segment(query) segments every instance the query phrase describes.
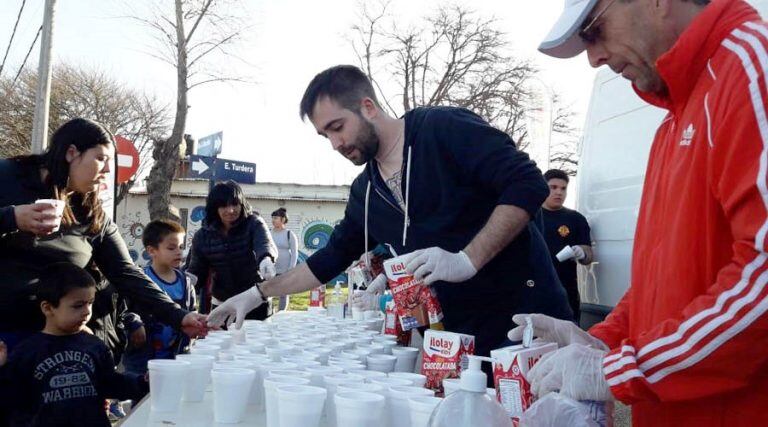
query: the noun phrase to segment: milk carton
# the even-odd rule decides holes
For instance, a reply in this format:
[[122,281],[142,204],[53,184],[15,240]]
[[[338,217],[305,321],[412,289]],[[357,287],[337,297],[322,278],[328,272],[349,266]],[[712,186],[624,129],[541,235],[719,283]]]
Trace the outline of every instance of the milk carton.
[[397,344],[403,346],[408,346],[411,339],[412,331],[403,331],[401,324],[399,320],[395,308],[394,300],[389,300],[385,306],[385,311],[384,334],[397,337]]
[[425,331],[423,343],[423,357],[421,373],[427,377],[425,387],[442,392],[442,379],[447,378],[458,378],[461,370],[466,368],[468,363],[468,355],[474,354],[474,336],[430,329]]
[[432,329],[442,329],[441,321],[443,316],[441,307],[433,290],[429,286],[425,286],[422,281],[416,279],[406,271],[406,267],[402,257],[397,257],[384,261],[384,269],[389,287],[394,299],[396,311],[403,331],[408,331],[423,326],[432,325]]
[[533,402],[533,398],[527,378],[527,374],[543,355],[557,350],[557,344],[538,340],[534,340],[530,347],[526,348],[521,345],[510,346],[491,351],[490,355],[494,362],[493,371],[496,390],[498,399],[516,425],[520,416]]
[[325,300],[326,288],[324,284],[315,288],[310,291],[310,296],[309,307],[325,307]]

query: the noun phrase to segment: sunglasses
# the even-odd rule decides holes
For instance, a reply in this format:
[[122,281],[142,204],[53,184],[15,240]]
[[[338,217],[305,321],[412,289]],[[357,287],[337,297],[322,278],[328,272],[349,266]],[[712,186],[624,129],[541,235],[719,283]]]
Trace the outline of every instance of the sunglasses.
[[586,44],[594,44],[600,37],[600,25],[595,25],[597,21],[615,2],[615,0],[611,0],[608,4],[593,17],[586,25],[582,27],[578,34]]

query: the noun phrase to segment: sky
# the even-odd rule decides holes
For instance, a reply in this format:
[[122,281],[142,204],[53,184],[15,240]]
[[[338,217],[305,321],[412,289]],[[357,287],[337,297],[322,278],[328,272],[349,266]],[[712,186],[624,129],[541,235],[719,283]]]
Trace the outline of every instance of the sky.
[[[248,31],[238,48],[239,61],[221,56],[220,67],[250,77],[252,84],[214,84],[201,86],[190,91],[187,131],[197,138],[220,131],[224,132],[223,151],[220,157],[257,163],[256,179],[261,182],[290,182],[308,184],[349,184],[360,170],[331,149],[329,142],[316,134],[311,124],[302,122],[298,114],[298,105],[305,88],[313,76],[324,69],[337,64],[358,64],[348,39],[360,9],[359,0],[243,0],[240,11],[248,24]],[[53,52],[54,63],[63,61],[107,71],[131,87],[156,94],[171,106],[175,103],[175,70],[147,54],[151,42],[147,28],[125,17],[131,10],[141,13],[146,2],[164,3],[172,10],[173,0],[58,0],[55,21]],[[568,60],[555,60],[537,52],[536,47],[562,10],[562,0],[525,1],[521,0],[466,0],[451,3],[469,6],[482,16],[495,18],[508,39],[514,55],[530,59],[540,69],[539,80],[563,99],[575,113],[574,126],[583,127],[596,70],[590,68],[584,55]],[[44,0],[27,1],[3,74],[15,73],[32,41],[42,20]],[[392,0],[390,9],[401,26],[408,26],[446,2],[437,0]],[[22,0],[4,0],[0,15],[0,48],[5,49]],[[36,67],[39,52],[36,47],[28,63]],[[366,1],[371,6],[378,2]]]

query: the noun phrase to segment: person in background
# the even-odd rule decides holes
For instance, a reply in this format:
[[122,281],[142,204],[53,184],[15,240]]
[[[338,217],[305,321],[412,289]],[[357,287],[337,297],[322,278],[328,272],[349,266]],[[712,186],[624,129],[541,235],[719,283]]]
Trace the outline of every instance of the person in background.
[[[192,311],[196,310],[194,286],[195,278],[188,278],[186,274],[179,269],[182,263],[182,249],[185,233],[184,229],[177,222],[168,220],[154,220],[147,224],[143,232],[142,241],[152,261],[143,270],[176,304],[184,309]],[[128,347],[123,358],[123,364],[126,371],[135,374],[144,374],[147,370],[147,361],[154,359],[172,359],[177,355],[186,351],[190,342],[188,338],[147,314],[142,313],[141,308],[129,301],[129,313],[124,314],[124,322],[128,339]]]
[[[110,284],[104,289],[114,289],[121,297],[128,297],[163,322],[192,336],[206,333],[206,316],[184,310],[175,304],[133,263],[117,226],[102,208],[98,192],[110,169],[115,153],[115,142],[111,133],[101,125],[91,120],[77,118],[67,122],[54,132],[46,152],[40,155],[30,155],[0,160],[0,287],[0,337],[11,349],[24,337],[42,329],[44,319],[33,296],[41,269],[54,262],[69,262],[84,268],[92,263]],[[57,199],[65,205],[60,218],[50,204],[38,203],[37,199]],[[102,299],[98,290],[97,301]],[[111,307],[110,297],[106,304]]]
[[[272,212],[272,225],[271,236],[278,250],[278,257],[275,265],[276,275],[281,275],[296,266],[298,259],[298,242],[295,234],[290,230],[285,227],[288,222],[287,212],[285,208],[280,208]],[[280,296],[279,310],[283,310],[287,309],[289,302],[289,295]]]
[[[568,175],[563,171],[555,169],[550,169],[543,175],[551,192],[542,206],[543,232],[551,257],[559,278],[567,293],[569,302],[574,314],[574,320],[578,326],[580,318],[580,298],[577,277],[577,262],[583,265],[589,265],[594,259],[591,245],[590,228],[586,218],[577,211],[564,207],[569,181]],[[555,256],[566,247],[571,247],[575,256],[560,262]]]
[[[539,50],[554,57],[574,57],[585,50],[592,67],[607,65],[630,81],[640,98],[669,112],[656,132],[650,151],[636,227],[631,262],[631,285],[606,320],[585,332],[573,325],[541,315],[531,316],[536,334],[564,347],[543,357],[529,373],[533,391],[541,395],[553,390],[578,400],[619,400],[632,406],[632,426],[768,426],[768,325],[767,246],[768,216],[768,57],[768,25],[749,4],[741,0],[567,0],[566,9]],[[510,337],[522,336],[522,328],[515,328]],[[516,323],[524,322],[525,315],[516,317]]]
[[[205,283],[211,274],[211,305],[213,309],[229,298],[250,288],[255,284],[275,276],[274,263],[278,253],[266,223],[258,214],[252,211],[240,186],[235,181],[218,182],[207,196],[203,226],[194,234],[187,271],[198,278],[200,283]],[[268,307],[265,305],[249,310],[248,319],[262,320],[268,318]]]
[[[48,265],[41,273],[41,279],[36,291],[37,300],[46,320],[42,331],[32,334],[16,345],[7,357],[7,361],[0,369],[0,403],[6,407],[10,427],[43,426],[72,427],[111,426],[104,407],[105,398],[132,399],[137,401],[148,392],[149,386],[145,377],[118,373],[110,352],[102,341],[84,330],[91,315],[96,292],[96,282],[90,274],[74,264],[61,262]],[[0,363],[5,359],[4,350],[0,348]]]

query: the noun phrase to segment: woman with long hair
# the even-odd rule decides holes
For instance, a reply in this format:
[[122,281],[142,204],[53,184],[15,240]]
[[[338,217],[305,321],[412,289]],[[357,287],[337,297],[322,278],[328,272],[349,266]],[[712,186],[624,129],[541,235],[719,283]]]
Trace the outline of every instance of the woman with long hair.
[[[277,257],[277,250],[266,224],[258,214],[252,211],[240,186],[233,181],[218,182],[209,193],[206,202],[203,227],[196,232],[193,241],[187,271],[200,279],[198,284],[203,285],[210,276],[210,292],[212,308],[231,297],[250,288],[256,283],[272,278],[275,274],[274,262]],[[268,306],[264,304],[251,311],[245,318],[263,320],[268,316]]]
[[[115,153],[115,141],[111,133],[101,125],[91,120],[76,118],[65,123],[54,133],[47,151],[40,155],[30,155],[0,160],[0,266],[0,339],[11,348],[21,339],[42,328],[44,319],[33,297],[42,267],[55,262],[69,262],[84,268],[93,265],[119,293],[144,307],[154,315],[191,336],[206,333],[205,316],[179,309],[132,261],[117,226],[105,213],[101,205],[98,192],[105,180]],[[60,219],[48,203],[36,203],[38,199],[56,199],[64,204]]]

